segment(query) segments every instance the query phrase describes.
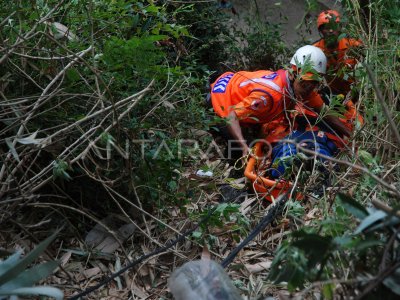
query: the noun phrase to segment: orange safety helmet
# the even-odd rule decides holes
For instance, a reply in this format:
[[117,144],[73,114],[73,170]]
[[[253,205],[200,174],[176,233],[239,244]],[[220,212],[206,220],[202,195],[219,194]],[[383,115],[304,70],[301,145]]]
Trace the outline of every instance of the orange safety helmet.
[[335,17],[335,22],[338,23],[340,22],[340,14],[335,10],[325,10],[319,14],[317,21],[317,28],[319,29],[321,25],[330,23],[332,18]]

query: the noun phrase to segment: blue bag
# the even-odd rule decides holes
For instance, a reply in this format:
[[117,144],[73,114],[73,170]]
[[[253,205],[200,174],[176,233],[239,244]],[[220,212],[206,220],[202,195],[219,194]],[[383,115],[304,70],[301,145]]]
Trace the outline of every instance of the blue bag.
[[[302,145],[301,146],[327,156],[332,157],[337,153],[338,149],[334,143],[321,131],[306,131],[296,130],[284,138],[284,140],[291,140]],[[269,174],[271,178],[276,179],[283,175],[287,168],[291,168],[293,164],[300,164],[301,162],[296,156],[298,152],[295,144],[281,141],[274,146],[272,150],[271,163]],[[322,162],[326,160],[317,156],[317,160]],[[313,156],[307,155],[309,157]]]

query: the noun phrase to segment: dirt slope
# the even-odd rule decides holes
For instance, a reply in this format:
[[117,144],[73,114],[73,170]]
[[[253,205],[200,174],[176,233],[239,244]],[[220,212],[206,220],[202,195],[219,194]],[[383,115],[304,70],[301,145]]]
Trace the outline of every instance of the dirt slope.
[[[304,44],[313,42],[319,38],[316,28],[316,17],[320,11],[330,8],[340,10],[340,5],[338,1],[330,0],[322,0],[318,1],[319,7],[317,11],[309,13],[306,17],[306,12],[307,2],[303,0],[246,0],[231,0],[230,2],[233,4],[239,16],[233,16],[233,18],[237,20],[240,25],[238,26],[244,26],[243,20],[248,16],[254,16],[258,7],[261,19],[273,23],[282,23],[283,40],[290,45],[296,42],[300,42]],[[304,18],[308,25],[303,25],[298,29],[295,28],[301,23]]]

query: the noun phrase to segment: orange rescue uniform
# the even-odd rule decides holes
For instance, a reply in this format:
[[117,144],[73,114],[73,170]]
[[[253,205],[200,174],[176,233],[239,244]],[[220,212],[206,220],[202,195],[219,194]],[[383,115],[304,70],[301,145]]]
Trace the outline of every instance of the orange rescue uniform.
[[[355,81],[352,77],[345,78],[343,73],[346,69],[349,70],[353,70],[357,62],[357,61],[349,52],[353,49],[359,47],[363,45],[361,41],[349,38],[343,38],[338,41],[338,44],[336,48],[332,49],[326,47],[324,39],[321,39],[312,45],[321,49],[325,54],[327,58],[327,63],[328,75],[327,77],[329,86],[331,87],[334,93],[341,93],[346,94],[350,89],[350,84]],[[328,74],[333,73],[335,74]]]
[[[267,123],[277,118],[282,115],[284,110],[294,108],[294,101],[290,101],[293,96],[292,88],[289,81],[287,71],[284,70],[272,71],[261,70],[261,71],[250,72],[242,71],[236,73],[228,72],[221,75],[211,86],[211,99],[214,110],[219,117],[227,117],[231,111],[235,111],[238,118],[241,123]],[[305,104],[313,108],[319,108],[323,106],[323,101],[317,92],[313,91],[305,102]]]

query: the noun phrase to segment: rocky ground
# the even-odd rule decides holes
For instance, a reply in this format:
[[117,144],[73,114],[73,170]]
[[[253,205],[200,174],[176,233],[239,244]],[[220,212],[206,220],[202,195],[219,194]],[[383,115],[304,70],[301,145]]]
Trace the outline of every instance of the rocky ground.
[[236,19],[240,26],[244,26],[244,19],[249,16],[255,15],[257,11],[260,15],[261,19],[271,23],[278,23],[282,24],[282,29],[283,39],[286,43],[291,44],[298,42],[311,43],[319,38],[318,32],[316,29],[316,19],[319,12],[325,9],[336,9],[340,11],[340,5],[339,1],[329,0],[324,0],[316,1],[317,4],[316,9],[308,13],[307,10],[307,2],[311,2],[313,1],[295,0],[284,0],[280,1],[276,0],[255,0],[251,1],[233,0],[231,2],[237,12],[237,16],[232,16],[235,22]]

